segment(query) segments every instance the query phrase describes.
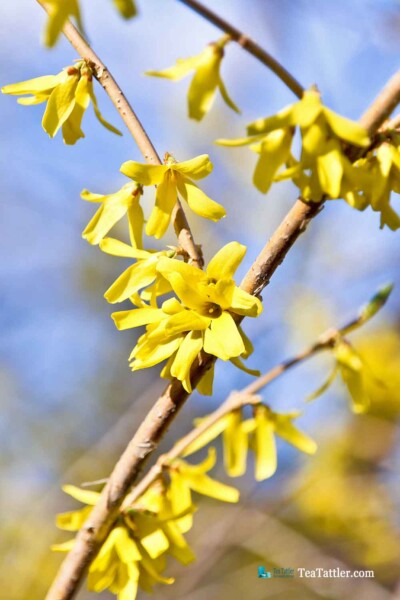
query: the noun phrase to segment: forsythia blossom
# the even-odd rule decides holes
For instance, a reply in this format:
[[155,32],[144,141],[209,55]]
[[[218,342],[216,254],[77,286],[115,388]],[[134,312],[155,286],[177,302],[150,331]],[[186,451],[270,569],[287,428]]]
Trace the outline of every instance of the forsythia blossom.
[[[238,502],[239,492],[234,488],[215,480],[207,474],[213,467],[216,461],[215,451],[211,449],[206,459],[201,464],[191,465],[180,459],[175,459],[165,466],[164,475],[169,474],[169,484],[165,478],[155,481],[150,487],[135,503],[124,511],[109,534],[89,568],[88,579],[88,589],[98,592],[107,589],[118,596],[118,600],[135,600],[139,587],[147,592],[151,592],[155,583],[171,584],[175,579],[162,576],[166,563],[166,556],[170,555],[186,566],[195,559],[193,552],[183,536],[192,526],[195,507],[192,500],[192,491],[226,502]],[[62,529],[75,532],[83,525],[100,496],[97,492],[85,490],[70,485],[62,487],[64,491],[86,506],[81,509],[58,515],[57,526]],[[61,551],[70,551],[74,545],[74,538],[65,543],[54,545],[52,550]]]
[[121,172],[132,179],[137,183],[144,186],[153,185],[157,186],[155,205],[146,226],[146,234],[158,238],[162,237],[167,229],[171,219],[172,212],[177,200],[177,195],[187,202],[190,208],[198,215],[216,222],[226,215],[225,209],[219,204],[207,197],[193,181],[206,177],[212,170],[213,166],[209,159],[208,155],[201,155],[184,162],[176,162],[172,156],[167,152],[164,165],[151,165],[130,161],[125,162],[121,167]]
[[2,93],[6,94],[28,96],[17,100],[19,104],[28,105],[47,103],[42,122],[43,129],[47,132],[50,137],[54,137],[60,128],[62,129],[63,139],[65,143],[70,145],[75,144],[77,140],[84,137],[81,127],[83,116],[91,101],[97,118],[104,127],[116,134],[122,135],[120,131],[106,121],[102,116],[98,108],[97,101],[93,88],[93,74],[91,69],[85,61],[78,60],[74,66],[67,67],[57,75],[43,76],[15,84],[11,84],[1,88]]
[[[236,242],[231,242],[222,248],[211,260],[205,272],[176,259],[164,257],[160,258],[157,264],[157,270],[169,283],[178,298],[172,298],[163,302],[161,309],[149,306],[114,313],[112,316],[118,329],[127,329],[147,325],[146,333],[141,336],[130,357],[132,370],[136,370],[153,366],[168,358],[169,360],[162,374],[167,377],[175,377],[180,380],[187,391],[191,393],[190,368],[198,354],[202,350],[223,360],[234,360],[237,366],[241,366],[239,357],[246,357],[252,351],[246,338],[232,315],[256,317],[262,312],[261,302],[235,285],[233,277],[247,249]],[[200,391],[207,393],[204,387],[200,386]],[[207,381],[207,391],[211,382]],[[209,375],[212,381],[212,371]]]
[[82,237],[92,244],[98,244],[116,223],[127,214],[130,236],[132,244],[137,248],[142,248],[142,235],[144,220],[143,212],[140,203],[140,197],[142,194],[142,186],[130,183],[125,185],[118,191],[112,194],[106,195],[93,194],[87,190],[83,190],[81,194],[82,199],[91,202],[102,204],[91,220],[83,232]]
[[218,41],[210,44],[199,55],[185,59],[179,59],[176,65],[161,71],[150,71],[146,72],[147,75],[165,78],[175,81],[177,81],[187,76],[190,72],[195,71],[195,74],[190,85],[188,93],[188,101],[189,117],[199,121],[209,112],[215,99],[218,88],[224,100],[227,105],[236,112],[240,112],[229,96],[220,74],[221,63],[224,55],[224,47],[230,40],[229,36],[225,36]]
[[[156,306],[156,298],[171,291],[171,286],[167,280],[158,272],[157,267],[159,260],[164,257],[172,258],[176,255],[176,251],[172,249],[163,251],[149,250],[144,250],[136,248],[117,240],[110,238],[105,238],[100,243],[101,250],[111,255],[136,259],[135,263],[126,269],[110,287],[105,294],[105,298],[111,303],[121,302],[129,298],[132,302],[138,306],[143,306],[142,299],[149,300],[152,306]],[[139,297],[137,295],[140,290],[144,290]]]
[[[241,409],[233,410],[214,423],[189,446],[184,453],[185,457],[207,445],[222,433],[223,439],[224,463],[227,474],[233,477],[242,476],[246,471],[248,449],[253,449],[255,456],[255,479],[260,481],[270,477],[277,471],[277,456],[274,435],[277,435],[303,452],[310,454],[315,454],[317,447],[313,440],[294,426],[292,421],[299,416],[301,412],[294,412],[286,414],[275,413],[267,406],[260,403],[254,406],[254,417],[243,421]],[[196,421],[196,425],[200,423],[202,419]]]
[[[324,106],[317,91],[312,89],[305,92],[302,99],[273,116],[258,120],[247,127],[248,138],[233,140],[220,140],[216,142],[222,145],[233,146],[252,144],[251,149],[260,155],[254,174],[254,184],[262,192],[266,193],[273,181],[289,178],[300,188],[303,199],[318,202],[325,196],[332,199],[342,196],[349,186],[353,185],[359,174],[343,152],[343,144],[350,144],[360,147],[367,147],[370,142],[367,131],[357,123],[341,116]],[[292,140],[297,127],[301,130],[302,146],[300,160],[296,161],[291,154]],[[288,169],[278,175],[279,169],[286,164]],[[365,175],[360,172],[360,184],[365,182]]]
[[[44,42],[46,46],[51,47],[55,45],[67,20],[71,18],[75,20],[80,30],[83,29],[79,4],[79,0],[46,0],[46,7],[48,10],[48,19],[44,35]],[[136,15],[136,8],[134,0],[113,0],[114,5],[123,17],[127,19]]]

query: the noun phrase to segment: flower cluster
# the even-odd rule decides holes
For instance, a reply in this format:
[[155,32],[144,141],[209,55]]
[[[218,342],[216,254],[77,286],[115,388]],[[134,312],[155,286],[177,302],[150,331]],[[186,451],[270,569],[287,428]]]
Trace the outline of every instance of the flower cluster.
[[[48,19],[44,35],[44,42],[46,46],[51,47],[55,45],[67,20],[71,17],[76,23],[81,31],[83,30],[79,0],[46,0],[46,7],[48,10]],[[115,7],[124,18],[128,19],[136,15],[136,8],[134,0],[113,0]]]
[[[279,174],[278,179],[291,178],[300,189],[303,199],[318,202],[325,196],[336,199],[352,182],[354,169],[343,151],[346,143],[361,147],[367,147],[370,142],[367,131],[358,124],[335,113],[322,104],[319,93],[312,89],[305,92],[301,100],[270,117],[258,120],[247,127],[248,137],[235,140],[220,140],[216,143],[228,146],[238,146],[251,144],[251,149],[260,155],[254,175],[254,183],[259,190],[266,193],[281,167],[288,164],[287,170]],[[297,127],[301,130],[302,146],[300,160],[296,160],[291,153],[292,142]]]
[[[255,480],[260,481],[270,477],[277,471],[277,456],[275,440],[275,434],[302,451],[309,454],[315,454],[317,447],[315,442],[308,436],[295,427],[293,420],[301,415],[300,411],[284,414],[275,413],[265,404],[259,403],[253,407],[253,417],[243,420],[242,409],[235,409],[218,420],[185,449],[184,456],[189,456],[215,439],[222,434],[225,470],[230,477],[242,476],[246,471],[248,450],[253,450],[255,457]],[[198,419],[195,424],[200,424],[203,419]]]
[[[134,600],[139,587],[150,594],[155,583],[172,584],[174,579],[163,575],[166,565],[166,556],[171,556],[186,566],[196,558],[183,535],[191,529],[193,522],[193,514],[196,508],[192,499],[193,492],[226,502],[238,502],[239,494],[237,490],[212,478],[207,474],[214,466],[216,459],[215,451],[211,450],[205,460],[201,464],[191,465],[181,459],[177,459],[165,466],[163,477],[155,482],[136,502],[122,513],[89,568],[88,581],[88,589],[98,592],[107,589],[118,596],[118,600]],[[68,531],[78,531],[99,499],[100,493],[81,489],[68,485],[63,488],[65,492],[86,506],[79,510],[61,514],[57,518],[57,527]],[[68,551],[73,548],[74,539],[53,546],[54,551]]]
[[[161,374],[165,377],[174,377],[180,380],[187,391],[192,392],[190,373],[193,362],[202,350],[225,361],[230,359],[236,366],[243,367],[239,357],[246,358],[252,351],[251,345],[238,324],[238,318],[245,316],[256,317],[261,313],[262,307],[260,300],[247,293],[236,286],[233,277],[246,251],[245,247],[236,242],[231,242],[222,248],[211,260],[205,272],[179,260],[165,256],[157,256],[156,271],[167,281],[177,297],[165,300],[160,308],[147,305],[142,302],[138,308],[117,312],[112,315],[117,328],[122,330],[147,325],[146,333],[140,337],[130,356],[132,370],[137,370],[153,366],[167,359],[168,361]],[[198,389],[203,393],[211,393],[213,373],[212,368]],[[124,286],[129,285],[129,273],[124,280]]]
[[195,56],[185,59],[178,59],[176,65],[161,71],[146,71],[147,75],[170,79],[173,81],[178,81],[187,76],[190,72],[195,71],[195,74],[190,85],[188,93],[188,110],[190,118],[200,121],[210,110],[214,102],[217,90],[219,90],[223,99],[228,106],[236,112],[240,112],[238,108],[230,98],[220,74],[220,69],[224,53],[224,48],[230,40],[230,36],[225,36],[216,42],[210,43],[202,52]]
[[47,102],[42,121],[43,128],[52,139],[61,127],[64,142],[70,145],[75,144],[79,139],[85,137],[81,127],[83,116],[91,101],[97,118],[104,127],[116,134],[122,135],[120,131],[106,121],[100,113],[93,87],[93,72],[86,61],[80,60],[73,66],[69,66],[56,75],[43,76],[15,84],[6,85],[0,89],[5,94],[27,96],[18,99],[18,103],[25,105],[32,105]]

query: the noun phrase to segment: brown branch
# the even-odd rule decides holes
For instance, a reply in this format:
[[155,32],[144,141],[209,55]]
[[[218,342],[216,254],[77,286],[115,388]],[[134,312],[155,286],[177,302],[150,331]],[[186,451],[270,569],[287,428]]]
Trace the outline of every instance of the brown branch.
[[[102,61],[71,22],[67,21],[63,28],[63,33],[76,51],[91,67],[96,78],[110,98],[135,141],[141,153],[146,161],[151,164],[161,165],[162,161],[136,114],[115,79]],[[200,246],[195,244],[186,215],[178,198],[172,214],[174,229],[180,245],[189,257],[189,262],[202,269],[204,263]],[[45,0],[37,0],[47,13],[49,11]]]
[[270,69],[297,97],[301,98],[305,90],[301,84],[272,56],[264,49],[245,34],[197,0],[177,0],[190,8],[230,36],[235,41],[249,53]]
[[[178,380],[173,380],[146,416],[115,467],[106,486],[103,490],[98,503],[77,535],[74,547],[65,559],[47,595],[45,600],[70,600],[75,596],[88,567],[111,529],[126,495],[137,479],[147,459],[157,447],[162,437],[189,395]],[[241,287],[250,293],[258,295],[269,281],[271,277],[301,233],[305,230],[310,220],[318,214],[321,205],[304,202],[298,199],[263,250],[242,282]],[[67,23],[65,34],[80,54],[98,66],[98,77],[120,112],[132,134],[140,140],[141,148],[147,155],[146,159],[151,161],[152,151],[147,136],[132,110],[111,75],[72,25]],[[392,81],[389,91],[385,88],[384,93],[375,101],[380,110],[366,112],[363,124],[373,133],[375,127],[379,127],[386,118],[395,98],[399,96],[400,81]],[[216,359],[202,352],[190,371],[194,388]],[[43,0],[37,0],[40,4],[44,5]]]

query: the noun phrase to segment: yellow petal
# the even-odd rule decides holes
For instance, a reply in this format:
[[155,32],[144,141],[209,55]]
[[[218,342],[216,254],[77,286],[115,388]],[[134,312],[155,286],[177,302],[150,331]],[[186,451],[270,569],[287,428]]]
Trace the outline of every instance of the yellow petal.
[[196,56],[183,59],[179,59],[176,61],[176,65],[160,71],[151,70],[145,72],[146,75],[170,79],[170,80],[174,81],[178,81],[186,76],[192,71],[200,64],[202,59],[201,54]]
[[269,413],[264,406],[260,405],[255,408],[255,425],[254,440],[255,462],[255,477],[257,481],[261,481],[270,477],[276,472],[277,466],[277,459],[276,446],[274,436],[274,427],[269,417]]
[[199,188],[191,181],[186,178],[178,178],[178,190],[183,199],[187,202],[189,206],[197,215],[215,222],[226,216],[226,212],[223,206],[211,199]]
[[253,182],[256,188],[263,193],[267,193],[277,172],[280,168],[288,159],[290,152],[291,144],[293,135],[291,129],[279,129],[270,133],[260,144],[258,152],[260,156],[255,169],[253,177]]
[[253,317],[260,315],[263,309],[261,301],[257,298],[249,294],[240,288],[235,287],[233,293],[231,301],[231,310],[237,314],[242,315]]
[[196,180],[201,179],[207,176],[213,169],[213,165],[210,160],[208,154],[204,154],[195,157],[192,159],[174,164],[172,168],[179,172],[183,175]]
[[357,146],[365,147],[370,144],[368,133],[363,127],[356,122],[341,116],[327,108],[325,106],[323,110],[325,117],[334,133],[339,137]]
[[286,107],[275,115],[265,118],[259,119],[252,123],[247,126],[247,134],[250,136],[254,136],[260,134],[264,134],[269,133],[277,129],[286,129],[292,125],[292,106]]
[[222,483],[213,479],[205,474],[190,474],[189,476],[185,476],[192,490],[200,494],[225,502],[235,503],[239,501],[239,491],[235,488]]
[[75,538],[72,539],[60,544],[54,544],[50,547],[52,551],[63,552],[69,552],[74,546],[75,542]]
[[79,75],[70,75],[65,82],[58,85],[51,94],[46,107],[42,122],[43,129],[47,132],[50,137],[54,137],[57,132],[70,115],[75,105],[75,93],[79,79]]
[[122,274],[108,289],[103,296],[111,303],[121,302],[127,299],[139,290],[153,283],[156,277],[156,265],[154,262],[149,264],[150,261],[140,261],[127,269]]
[[212,396],[213,392],[213,384],[215,368],[214,362],[198,383],[197,386],[197,390],[200,394],[208,396]]
[[143,236],[144,216],[143,211],[141,207],[139,201],[133,202],[129,205],[127,214],[128,220],[130,239],[133,246],[137,248],[143,248]]
[[[223,432],[229,423],[230,419],[230,415],[226,415],[215,423],[207,428],[207,430],[203,433],[193,442],[186,448],[182,455],[184,457],[188,456],[192,454],[202,448],[215,439]],[[199,420],[201,421],[196,421],[196,425],[199,425],[203,419]]]
[[115,127],[106,120],[105,120],[100,111],[98,107],[97,99],[94,92],[93,87],[91,89],[91,98],[95,115],[99,122],[108,130],[117,135],[122,136],[122,132]]
[[237,269],[241,263],[245,255],[247,250],[246,246],[242,245],[237,242],[230,242],[220,249],[209,262],[206,271],[208,277],[215,280],[224,279],[232,279],[234,276]]
[[196,67],[196,71],[189,88],[188,95],[189,117],[200,121],[210,109],[214,101],[219,80],[219,71],[222,55],[220,51],[210,44],[203,52],[201,63]]
[[74,511],[58,514],[56,518],[56,524],[58,528],[68,531],[78,531],[82,527],[92,510],[92,506],[88,506],[84,508],[77,511]]
[[136,561],[141,560],[142,556],[136,543],[130,536],[128,531],[125,527],[121,526],[114,528],[115,532],[114,542],[116,550],[121,561],[127,563]]
[[240,114],[241,112],[240,110],[230,97],[228,93],[225,85],[221,77],[220,76],[218,85],[222,97],[225,102],[231,109]]
[[127,244],[116,239],[107,237],[102,240],[99,245],[101,250],[111,255],[125,258],[146,259],[150,258],[151,254],[147,251],[135,248]]
[[140,538],[140,542],[147,552],[151,558],[156,558],[161,555],[167,551],[169,547],[169,543],[168,539],[165,534],[161,529],[156,529],[150,533],[145,536]]
[[192,364],[202,348],[203,344],[203,334],[199,331],[190,331],[183,340],[178,350],[170,370],[172,376],[178,379],[182,382],[184,389],[189,393],[193,392],[190,378],[190,372]]
[[232,477],[242,476],[246,472],[248,443],[248,437],[242,426],[242,414],[240,410],[230,413],[227,425],[223,433],[224,463],[227,474]]
[[340,194],[342,179],[344,170],[343,168],[340,150],[335,149],[325,154],[317,157],[317,168],[321,189],[332,198],[338,198]]
[[230,359],[230,362],[235,366],[244,372],[250,375],[257,377],[259,377],[261,373],[258,369],[251,369],[249,368],[244,364],[240,358],[236,357]]
[[75,98],[75,105],[68,119],[62,124],[63,139],[66,144],[72,145],[79,139],[84,137],[84,134],[81,129],[81,125],[84,114],[90,102],[90,95],[92,84],[86,76],[82,76],[79,81],[76,89]]
[[88,490],[84,490],[72,485],[62,485],[62,490],[69,495],[80,502],[93,506],[96,505],[100,495],[98,492]]
[[111,315],[118,330],[122,330],[158,322],[164,318],[165,318],[165,313],[160,309],[149,307],[147,308],[139,308],[131,310],[115,312]]
[[65,80],[67,76],[66,72],[64,71],[56,75],[51,75],[43,76],[17,83],[4,86],[1,88],[2,94],[19,95],[31,94],[36,95],[43,95],[47,96],[50,95],[52,89],[53,89]]
[[290,417],[286,415],[274,415],[274,426],[277,434],[286,441],[305,453],[313,454],[317,451],[317,446],[314,440],[302,432],[294,426]]
[[165,165],[149,165],[140,163],[133,161],[126,161],[121,165],[120,170],[126,176],[143,185],[155,185],[159,184],[163,181],[165,174],[169,167]]
[[170,169],[165,175],[164,179],[158,184],[156,195],[156,202],[146,226],[146,235],[153,236],[157,239],[161,238],[166,231],[170,222],[172,211],[177,201],[176,180],[175,173]]
[[229,359],[233,357],[240,356],[245,350],[244,344],[238,328],[231,315],[224,310],[219,317],[212,320],[210,328],[205,331],[204,344],[204,350],[209,353],[214,355],[223,360]]

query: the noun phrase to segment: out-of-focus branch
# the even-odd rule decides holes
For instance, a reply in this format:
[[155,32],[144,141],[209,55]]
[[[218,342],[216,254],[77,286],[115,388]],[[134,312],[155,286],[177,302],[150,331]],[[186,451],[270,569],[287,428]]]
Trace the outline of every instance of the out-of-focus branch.
[[190,8],[230,36],[235,41],[249,53],[270,69],[297,97],[301,98],[304,92],[304,88],[276,59],[249,37],[210,9],[197,0],[177,0]]
[[[141,153],[146,161],[151,164],[159,165],[163,163],[140,121],[115,79],[102,61],[71,22],[67,21],[63,28],[63,33],[80,56],[87,61],[93,71],[96,78],[110,98],[135,141]],[[203,260],[201,249],[194,241],[185,213],[178,198],[172,214],[175,232],[179,243],[193,265],[202,268]],[[48,7],[45,0],[36,0],[48,13]]]

